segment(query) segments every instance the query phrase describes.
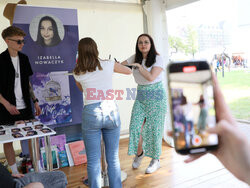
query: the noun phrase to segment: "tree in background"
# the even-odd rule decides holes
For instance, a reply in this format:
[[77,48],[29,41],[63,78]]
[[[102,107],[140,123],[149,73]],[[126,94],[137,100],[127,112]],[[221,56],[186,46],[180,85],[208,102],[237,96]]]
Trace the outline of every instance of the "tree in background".
[[194,57],[195,54],[198,50],[198,36],[197,32],[194,28],[193,26],[189,25],[188,25],[186,29],[186,31],[184,31],[186,35],[185,54],[191,54],[194,59]]
[[[194,59],[195,54],[198,50],[198,36],[197,32],[193,26],[189,25],[187,27],[183,29],[182,36],[182,37],[173,36],[169,36],[169,44],[172,49],[175,49],[174,53],[180,52],[185,53],[185,55],[191,54]],[[173,51],[171,54],[172,55]]]
[[179,37],[173,36],[169,36],[168,38],[170,47],[174,49],[174,52],[172,53],[183,52],[184,52],[185,47],[184,47],[185,45],[183,43],[181,38]]

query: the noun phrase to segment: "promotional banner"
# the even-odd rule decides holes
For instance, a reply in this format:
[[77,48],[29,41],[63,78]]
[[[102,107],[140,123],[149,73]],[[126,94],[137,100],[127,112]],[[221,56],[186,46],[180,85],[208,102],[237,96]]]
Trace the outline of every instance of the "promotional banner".
[[22,52],[28,56],[34,73],[31,78],[31,82],[36,96],[39,100],[39,104],[42,110],[42,114],[38,118],[44,125],[68,125],[81,123],[81,115],[83,103],[82,100],[82,94],[77,88],[73,77],[68,74],[73,71],[76,61],[78,41],[78,32],[77,9],[71,9],[27,6],[25,5],[17,5],[13,22],[12,24],[24,30],[26,34],[25,39],[25,43]]

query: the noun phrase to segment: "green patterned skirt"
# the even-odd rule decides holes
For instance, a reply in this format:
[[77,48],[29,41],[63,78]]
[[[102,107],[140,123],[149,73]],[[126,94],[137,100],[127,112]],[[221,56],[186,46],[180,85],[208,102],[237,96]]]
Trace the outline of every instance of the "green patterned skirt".
[[[137,94],[135,102],[133,106],[130,124],[129,133],[129,140],[128,155],[136,155],[137,153],[138,143],[140,138],[140,134],[142,134],[143,142],[142,146],[145,155],[154,159],[159,159],[161,154],[162,140],[163,131],[164,127],[165,117],[167,110],[166,96],[166,92],[161,81],[157,83],[148,85],[137,85]],[[145,118],[146,118],[146,122],[141,132],[141,127]]]

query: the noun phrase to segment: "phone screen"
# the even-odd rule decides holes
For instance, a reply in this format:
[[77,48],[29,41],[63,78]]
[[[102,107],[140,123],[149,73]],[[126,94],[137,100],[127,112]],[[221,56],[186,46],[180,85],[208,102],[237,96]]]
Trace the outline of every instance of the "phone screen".
[[216,126],[216,119],[214,105],[214,98],[212,76],[210,68],[206,61],[196,61],[194,62],[187,62],[171,63],[168,68],[168,80],[171,109],[175,146],[176,151],[182,154],[194,153],[198,153],[213,149],[218,145],[218,136],[215,134],[210,134],[206,131],[207,128]]

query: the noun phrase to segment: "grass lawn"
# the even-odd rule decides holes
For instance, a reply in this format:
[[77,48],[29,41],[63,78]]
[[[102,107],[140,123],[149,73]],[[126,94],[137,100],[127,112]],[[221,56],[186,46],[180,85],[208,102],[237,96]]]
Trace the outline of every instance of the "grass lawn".
[[250,121],[250,69],[243,69],[241,70],[233,70],[230,72],[226,72],[224,73],[224,77],[222,77],[222,73],[220,72],[217,73],[217,77],[224,94],[226,101],[230,108],[233,114],[237,119],[246,120]]

